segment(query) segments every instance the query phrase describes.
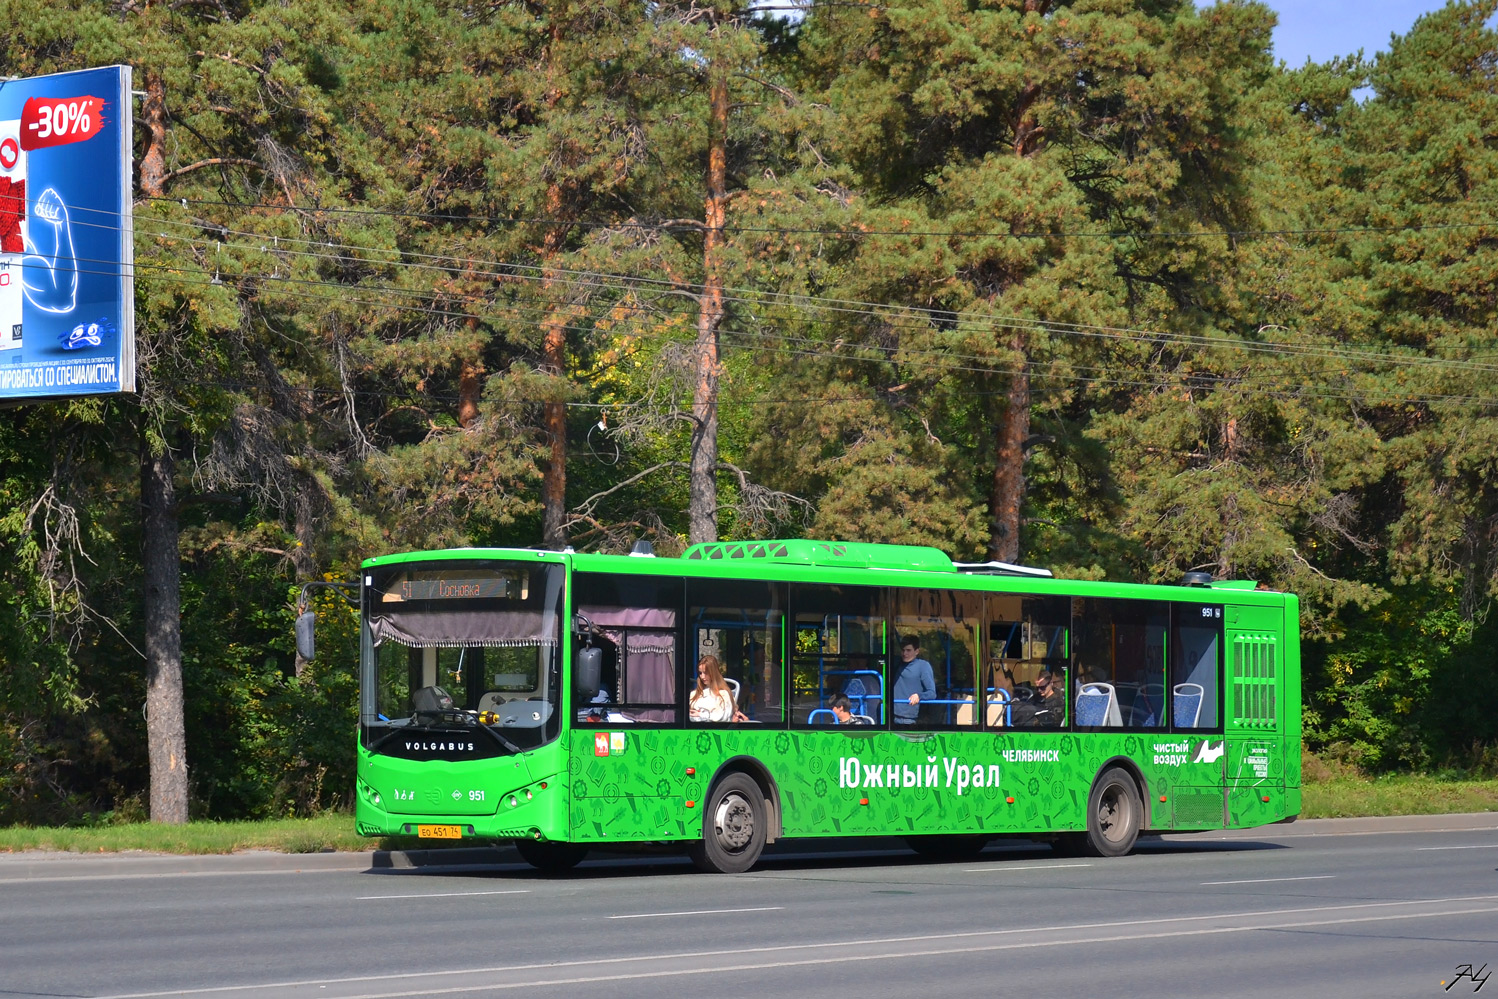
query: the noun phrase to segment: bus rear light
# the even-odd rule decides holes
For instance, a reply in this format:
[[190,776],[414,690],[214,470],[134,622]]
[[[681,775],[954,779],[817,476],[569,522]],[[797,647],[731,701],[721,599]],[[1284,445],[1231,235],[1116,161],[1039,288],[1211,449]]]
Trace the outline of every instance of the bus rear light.
[[695,801],[690,799],[685,801],[685,805],[687,808],[691,808],[695,807]]
[[1167,796],[1165,795],[1161,795],[1159,799],[1161,803],[1165,803],[1167,800]]
[[533,794],[528,788],[525,793],[525,797],[527,801],[531,801],[533,798]]
[[1269,796],[1262,796],[1261,798],[1262,802],[1267,803],[1271,800]]
[[547,782],[543,781],[544,782],[540,782],[539,787],[544,790],[548,786]]
[[695,776],[696,771],[695,767],[687,767],[684,773],[688,776]]
[[869,798],[861,798],[859,804],[865,806],[869,804]]
[[518,801],[517,796],[511,795],[509,799],[509,804],[511,807],[515,807],[518,805]]
[[1015,798],[1011,796],[1006,797],[1006,803],[1011,804],[1015,804]]

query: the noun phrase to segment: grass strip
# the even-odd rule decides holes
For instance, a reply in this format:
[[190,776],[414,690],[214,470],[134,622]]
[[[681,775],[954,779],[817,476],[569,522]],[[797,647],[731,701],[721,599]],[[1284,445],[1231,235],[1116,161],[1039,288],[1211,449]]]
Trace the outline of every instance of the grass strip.
[[[314,818],[224,822],[199,821],[180,826],[136,823],[77,828],[0,828],[0,852],[41,851],[100,853],[135,851],[176,854],[224,854],[249,850],[269,850],[288,854],[385,849],[430,849],[440,845],[404,837],[374,841],[355,834],[351,815],[332,813]],[[1446,779],[1427,776],[1394,776],[1371,778],[1342,774],[1307,783],[1303,789],[1303,818],[1416,815],[1498,811],[1498,780]],[[453,846],[477,845],[471,841],[449,845]]]
[[1498,780],[1445,779],[1426,776],[1394,776],[1370,778],[1351,776],[1338,776],[1330,779],[1306,784],[1303,789],[1301,819],[1321,818],[1471,813],[1498,810]]
[[376,849],[377,842],[356,835],[351,815],[330,814],[314,818],[258,821],[196,821],[181,825],[135,823],[78,828],[0,828],[0,851],[53,851],[83,853],[106,853],[132,851],[178,854],[224,854],[249,850],[265,850],[288,853],[315,853],[329,851],[359,851]]

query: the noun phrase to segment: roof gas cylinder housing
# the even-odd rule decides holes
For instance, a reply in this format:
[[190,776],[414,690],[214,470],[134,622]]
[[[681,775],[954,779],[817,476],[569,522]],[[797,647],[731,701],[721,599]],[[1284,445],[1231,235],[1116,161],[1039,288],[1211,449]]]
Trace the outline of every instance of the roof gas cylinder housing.
[[977,572],[1050,577],[1050,571],[998,562],[980,563],[955,563],[939,549],[923,546],[883,544],[802,539],[720,542],[692,545],[681,556],[688,560],[751,560],[786,564],[938,572]]

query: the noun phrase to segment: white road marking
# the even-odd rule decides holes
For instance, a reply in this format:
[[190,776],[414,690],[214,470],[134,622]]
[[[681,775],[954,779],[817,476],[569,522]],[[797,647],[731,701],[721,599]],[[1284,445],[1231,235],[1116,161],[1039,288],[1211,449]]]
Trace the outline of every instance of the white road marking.
[[1436,847],[1416,848],[1416,852],[1469,849],[1475,849],[1498,848],[1498,844],[1477,844],[1475,845],[1465,845]]
[[365,896],[356,897],[356,900],[372,900],[405,899],[474,896],[515,894],[522,893],[529,893],[529,889],[519,889],[515,890],[504,890],[418,894],[408,894]]
[[[70,875],[45,875],[33,877],[20,877],[0,878],[0,885],[97,881],[156,880],[168,878],[240,877],[245,876],[275,876],[297,874],[347,873],[364,873],[360,869],[346,867],[308,868],[273,870],[218,871],[166,871],[147,873],[113,873]],[[85,860],[67,861],[80,864],[90,862]]]
[[1203,885],[1225,885],[1261,883],[1330,879],[1335,878],[1335,875],[1321,875],[1319,876],[1305,876],[1238,880],[1207,882],[1199,883]]
[[1021,867],[995,867],[976,869],[966,869],[963,873],[978,873],[1061,869],[1084,868],[1092,867],[1092,863],[1077,863],[1073,864],[1032,865]]
[[781,906],[757,907],[748,908],[703,910],[615,915],[607,916],[608,919],[627,919],[682,916],[747,912],[776,911],[785,908]]
[[[335,995],[340,999],[387,999],[543,987],[791,967],[828,966],[852,960],[900,959],[1062,946],[1265,931],[1286,932],[1303,928],[1473,914],[1498,914],[1498,895],[1473,896],[1332,905],[1096,923],[1065,924],[1017,929],[973,931],[840,941],[831,939],[798,944],[504,966],[430,970],[404,973],[118,994],[97,999],[161,999],[178,996],[260,996],[273,993],[279,999],[299,999],[303,996]],[[456,982],[465,977],[470,981],[446,987],[433,987],[439,979]],[[372,987],[383,991],[353,991]]]

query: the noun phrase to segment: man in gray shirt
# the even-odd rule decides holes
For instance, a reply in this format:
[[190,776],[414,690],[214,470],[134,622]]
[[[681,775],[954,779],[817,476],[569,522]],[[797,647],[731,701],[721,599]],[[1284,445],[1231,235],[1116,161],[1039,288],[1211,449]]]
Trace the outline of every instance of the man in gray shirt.
[[915,725],[919,716],[919,704],[922,699],[934,699],[936,695],[932,665],[919,656],[920,647],[917,639],[910,637],[902,640],[901,651],[902,663],[896,667],[895,678],[892,689],[892,714],[895,725]]

